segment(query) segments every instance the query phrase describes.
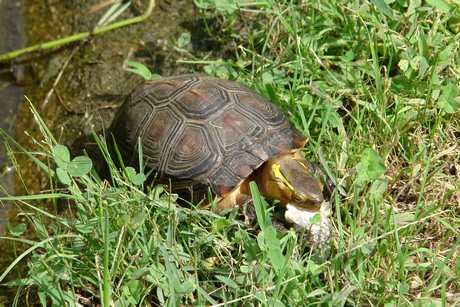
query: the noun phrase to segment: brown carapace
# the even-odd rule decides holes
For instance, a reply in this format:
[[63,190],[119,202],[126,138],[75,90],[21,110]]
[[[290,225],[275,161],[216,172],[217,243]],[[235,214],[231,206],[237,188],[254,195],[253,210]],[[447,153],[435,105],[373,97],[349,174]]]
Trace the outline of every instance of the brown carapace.
[[302,158],[300,152],[305,144],[304,139],[291,126],[288,120],[276,105],[247,87],[234,82],[203,75],[194,74],[163,78],[145,83],[133,92],[117,113],[110,130],[120,152],[125,165],[139,168],[139,138],[141,144],[146,171],[152,170],[157,183],[161,182],[172,185],[172,190],[191,202],[197,203],[203,200],[207,203],[208,187],[219,199],[217,206],[218,211],[234,206],[238,206],[249,194],[249,181],[255,181],[262,195],[271,200],[278,199],[281,205],[291,204],[303,209],[318,210],[323,200],[323,186],[315,177],[311,164]]

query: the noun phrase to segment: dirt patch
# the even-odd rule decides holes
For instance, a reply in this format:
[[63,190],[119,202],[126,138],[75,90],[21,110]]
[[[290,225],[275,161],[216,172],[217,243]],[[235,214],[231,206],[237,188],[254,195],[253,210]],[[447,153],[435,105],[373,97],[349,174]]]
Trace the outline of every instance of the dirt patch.
[[[35,62],[38,78],[37,83],[25,88],[25,95],[30,99],[61,144],[72,146],[76,140],[91,134],[92,130],[99,131],[110,124],[116,108],[134,88],[142,82],[142,78],[127,71],[124,66],[125,61],[135,61],[144,63],[153,72],[164,76],[181,74],[201,70],[198,66],[178,63],[178,60],[187,59],[185,55],[174,48],[175,42],[182,33],[191,33],[192,40],[185,48],[196,55],[208,53],[216,48],[207,32],[201,16],[191,1],[183,0],[169,1],[158,1],[148,21],[102,34],[86,42],[66,46],[45,56],[40,56]],[[98,7],[99,1],[75,1],[52,5],[38,4],[34,2],[34,6],[27,6],[26,16],[28,44],[35,44],[91,29],[100,17],[108,9]],[[33,149],[35,145],[30,136],[38,140],[42,138],[29,109],[29,104],[24,102],[18,122],[16,139],[28,149]],[[22,169],[35,175],[31,176],[23,175],[28,181],[26,185],[34,188],[28,193],[44,189],[48,182],[47,178],[38,178],[39,169],[24,159],[20,164],[31,164]],[[138,16],[146,9],[147,3],[145,2],[133,5],[119,17],[119,20]],[[70,56],[74,48],[80,44],[79,50],[73,56],[64,71],[57,85],[53,86],[59,71]],[[46,95],[53,88],[54,92],[45,104]]]

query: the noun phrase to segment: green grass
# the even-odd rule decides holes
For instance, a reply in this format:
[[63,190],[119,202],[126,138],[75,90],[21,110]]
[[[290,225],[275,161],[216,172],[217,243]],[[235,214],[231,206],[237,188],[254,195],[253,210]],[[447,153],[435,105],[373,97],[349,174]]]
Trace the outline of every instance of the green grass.
[[[442,1],[384,2],[259,1],[257,6],[238,1],[240,7],[224,6],[222,1],[195,0],[204,8],[202,16],[226,29],[215,34],[209,24],[210,35],[223,46],[234,46],[235,58],[223,61],[217,54],[214,59],[196,61],[197,56],[184,51],[184,62],[192,63],[210,74],[246,83],[282,107],[297,128],[310,138],[305,150],[306,157],[321,164],[338,186],[333,198],[333,236],[329,245],[321,249],[309,249],[295,232],[277,233],[269,222],[267,204],[255,197],[260,230],[251,229],[232,213],[228,218],[194,208],[182,208],[174,203],[175,198],[158,187],[145,189],[143,177],[129,168],[115,175],[112,187],[100,181],[96,173],[87,169],[88,158],[72,160],[42,124],[46,145],[29,157],[47,157],[37,161],[50,176],[52,193],[9,198],[33,210],[26,216],[37,239],[23,242],[31,247],[19,257],[28,257],[29,275],[9,283],[24,292],[34,289],[42,300],[60,305],[88,298],[106,305],[113,302],[120,306],[158,304],[167,305],[260,305],[267,306],[326,305],[371,306],[460,304],[460,158],[458,141],[460,137],[459,101],[460,59],[459,6],[453,2]],[[63,217],[37,207],[48,198],[72,208],[72,215]],[[10,238],[20,243],[23,226],[12,224]],[[181,40],[180,50],[188,43]],[[57,188],[57,181],[67,189]]]

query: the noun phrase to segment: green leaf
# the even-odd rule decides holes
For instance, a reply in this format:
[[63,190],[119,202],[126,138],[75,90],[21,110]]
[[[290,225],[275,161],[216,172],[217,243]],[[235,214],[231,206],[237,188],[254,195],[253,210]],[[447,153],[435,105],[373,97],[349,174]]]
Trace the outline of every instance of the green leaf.
[[318,264],[313,261],[314,260],[308,259],[306,263],[306,268],[305,266],[306,271],[315,276],[319,275],[320,274],[324,271],[326,270],[326,268],[324,264]]
[[142,185],[145,181],[146,180],[146,176],[142,173],[140,173],[136,174],[132,179],[132,182],[133,184],[138,186]]
[[146,179],[145,175],[142,173],[137,173],[135,169],[133,167],[129,166],[125,168],[126,179],[127,179],[132,183],[135,185],[139,186],[143,184]]
[[195,5],[199,8],[202,9],[208,9],[214,6],[214,0],[194,0]]
[[376,244],[368,243],[364,243],[361,247],[360,249],[363,254],[368,255],[374,250],[374,245]]
[[97,218],[93,218],[89,220],[82,223],[77,223],[73,226],[73,230],[80,234],[84,234],[93,233],[98,226],[99,228],[99,221]]
[[[178,294],[182,294],[189,293],[195,290],[195,288],[194,284],[190,280],[184,281],[182,281],[178,278],[179,274],[177,273],[173,278],[174,289]],[[174,270],[177,270],[177,268],[174,268]]]
[[454,9],[448,3],[442,0],[427,0],[426,2],[430,5],[442,11],[447,14],[452,13],[450,12]]
[[257,220],[263,232],[266,227],[271,226],[271,222],[267,209],[267,204],[260,194],[256,183],[254,182],[250,182],[250,188],[251,194],[256,212]]
[[399,68],[404,72],[406,72],[409,67],[409,61],[405,59],[401,59],[398,64]]
[[126,167],[124,171],[125,171],[126,178],[131,181],[132,181],[132,177],[134,177],[135,176],[137,172],[136,171],[133,167],[127,166],[129,167]]
[[370,187],[368,194],[370,199],[377,200],[375,201],[380,200],[384,198],[384,194],[387,190],[388,185],[388,181],[386,180],[380,180],[373,182]]
[[142,77],[146,80],[151,80],[152,74],[148,68],[148,67],[143,64],[138,62],[129,61],[125,63],[127,64],[126,65],[132,68],[130,68],[125,69],[128,71],[136,74]]
[[67,167],[70,162],[70,153],[67,147],[60,145],[56,145],[53,149],[54,158],[56,162],[57,166],[63,169],[67,169]]
[[176,287],[176,290],[180,293],[190,293],[194,291],[196,287],[195,286],[193,282],[189,280],[186,281],[182,283],[181,283],[179,287]]
[[253,261],[259,259],[259,254],[260,250],[259,246],[256,241],[256,240],[249,236],[247,232],[241,229],[235,233],[235,242],[236,242],[244,247],[244,256],[248,262],[252,262]]
[[438,104],[441,109],[447,113],[452,114],[456,113],[458,109],[458,106],[459,102],[457,101],[458,93],[458,89],[456,85],[454,84],[450,84],[448,85],[443,87],[442,89],[442,93],[438,100]]
[[11,235],[16,236],[20,236],[24,233],[27,228],[27,225],[23,223],[21,223],[13,227],[13,226],[8,220],[8,229]]
[[34,227],[32,228],[38,237],[42,239],[50,237],[45,226],[44,225],[41,220],[37,219],[38,218],[31,217],[33,224]]
[[190,32],[184,32],[180,34],[176,44],[178,48],[183,49],[189,44],[190,44],[191,40],[191,36]]
[[139,186],[143,184],[145,182],[146,178],[146,176],[142,173],[137,173],[135,169],[132,167],[126,167],[125,169],[125,173],[128,180],[135,185]]
[[394,18],[393,13],[393,11],[384,0],[371,0],[372,3],[376,6],[378,10],[388,17],[392,19]]
[[423,57],[420,59],[419,68],[419,74],[418,76],[421,80],[424,77],[426,72],[429,67],[429,64],[425,57]]
[[91,171],[92,167],[92,160],[85,156],[80,156],[75,158],[70,162],[70,163],[68,167],[68,171],[71,176],[74,177],[80,177],[87,174]]
[[438,57],[438,61],[440,62],[445,61],[449,59],[449,57],[452,57],[454,53],[453,54],[452,50],[454,47],[454,43],[447,45],[443,51],[439,53]]
[[358,175],[357,182],[373,180],[377,179],[384,174],[386,170],[385,166],[378,155],[375,150],[369,147],[365,149],[362,153],[361,158],[361,162],[357,168]]
[[139,227],[143,224],[147,217],[145,213],[144,212],[140,212],[130,219],[130,227],[134,230],[138,230]]
[[264,238],[265,238],[268,255],[276,272],[280,272],[284,262],[284,258],[281,250],[280,241],[277,237],[277,233],[276,229],[272,226],[270,226],[265,229],[265,234]]
[[[228,14],[232,14],[236,9],[237,11],[237,7],[234,0],[215,0],[215,5],[217,10],[223,13],[224,12]],[[236,1],[236,3],[240,2],[241,1]]]
[[273,75],[269,72],[266,72],[262,73],[262,80],[263,84],[272,84],[274,80]]
[[225,285],[229,287],[234,289],[238,289],[238,284],[236,283],[231,279],[224,276],[216,275],[215,277],[219,280]]
[[316,289],[312,291],[308,293],[309,294],[305,297],[307,298],[311,298],[317,296],[323,296],[327,294],[327,292],[325,290],[321,289]]
[[139,280],[135,280],[131,282],[128,285],[123,288],[123,294],[127,301],[128,302],[134,305],[138,304],[141,297],[140,294],[142,291],[143,283]]
[[61,168],[57,168],[56,171],[57,180],[66,186],[68,186],[71,184],[71,180],[68,174],[65,170]]
[[310,219],[310,223],[313,224],[319,224],[321,219],[321,215],[318,213],[316,214],[312,217]]
[[355,53],[351,50],[350,50],[346,52],[344,56],[342,56],[343,61],[346,62],[352,62],[355,58]]

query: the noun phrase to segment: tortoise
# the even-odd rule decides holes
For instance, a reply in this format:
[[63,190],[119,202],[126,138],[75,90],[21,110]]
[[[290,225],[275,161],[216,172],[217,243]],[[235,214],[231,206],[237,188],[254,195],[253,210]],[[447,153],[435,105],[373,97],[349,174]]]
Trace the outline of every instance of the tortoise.
[[279,200],[278,205],[283,206],[290,204],[301,210],[318,211],[324,200],[323,183],[315,177],[318,167],[304,159],[300,153],[306,142],[299,132],[292,128],[287,118],[276,105],[244,85],[230,81],[200,74],[189,74],[180,76],[166,77],[144,83],[131,94],[118,111],[109,130],[112,134],[124,164],[139,168],[139,138],[141,143],[146,172],[152,169],[156,182],[171,183],[172,190],[188,201],[195,203],[208,203],[209,188],[218,199],[216,212],[244,204],[250,197],[249,182],[255,180],[262,196],[270,200]]

